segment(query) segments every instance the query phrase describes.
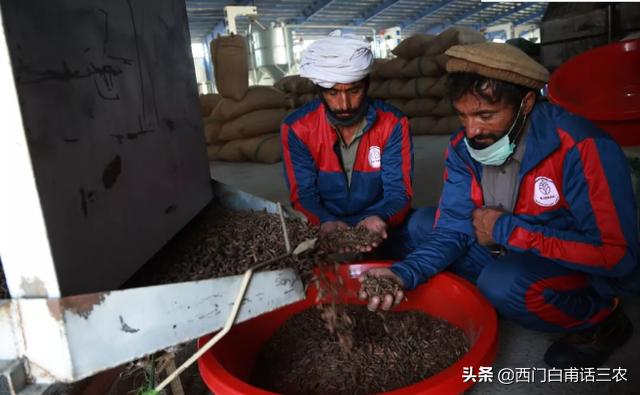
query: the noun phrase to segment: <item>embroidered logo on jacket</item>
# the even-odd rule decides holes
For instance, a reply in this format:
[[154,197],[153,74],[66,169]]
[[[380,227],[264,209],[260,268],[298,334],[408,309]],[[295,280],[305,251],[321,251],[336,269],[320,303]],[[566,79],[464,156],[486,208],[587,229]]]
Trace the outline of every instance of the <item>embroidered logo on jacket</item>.
[[560,198],[558,191],[553,181],[546,177],[537,177],[535,181],[534,192],[534,199],[535,203],[541,206],[546,207],[555,206],[553,205],[557,204]]
[[381,152],[380,147],[376,146],[372,146],[369,150],[368,159],[369,163],[372,168],[380,168],[381,166]]

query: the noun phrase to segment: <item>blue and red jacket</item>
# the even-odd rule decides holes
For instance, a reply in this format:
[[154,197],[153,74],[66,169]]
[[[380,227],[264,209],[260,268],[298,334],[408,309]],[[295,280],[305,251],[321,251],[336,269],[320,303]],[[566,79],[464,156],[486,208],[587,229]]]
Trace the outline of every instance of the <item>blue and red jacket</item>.
[[390,227],[402,223],[410,208],[412,195],[413,147],[407,119],[400,111],[381,101],[370,100],[366,116],[367,124],[360,141],[352,175],[350,187],[340,162],[339,138],[335,129],[327,120],[324,103],[317,99],[300,108],[286,118],[281,127],[284,173],[293,207],[304,214],[311,224],[320,225],[328,221],[342,221],[353,227],[364,218],[375,215],[381,217]]
[[[512,251],[528,251],[550,259],[565,267],[588,274],[591,284],[600,294],[621,295],[634,294],[640,282],[638,230],[635,199],[630,180],[630,171],[627,159],[618,144],[606,133],[581,116],[572,114],[560,107],[545,103],[535,105],[531,117],[531,128],[526,139],[526,148],[519,175],[519,195],[513,214],[506,213],[500,216],[494,225],[493,236],[494,241]],[[483,204],[483,192],[481,188],[482,165],[471,158],[463,139],[465,133],[463,129],[453,135],[445,157],[445,182],[434,229],[424,243],[403,262],[393,265],[392,270],[401,277],[410,290],[429,279],[465,254],[468,246],[475,241],[471,212]]]

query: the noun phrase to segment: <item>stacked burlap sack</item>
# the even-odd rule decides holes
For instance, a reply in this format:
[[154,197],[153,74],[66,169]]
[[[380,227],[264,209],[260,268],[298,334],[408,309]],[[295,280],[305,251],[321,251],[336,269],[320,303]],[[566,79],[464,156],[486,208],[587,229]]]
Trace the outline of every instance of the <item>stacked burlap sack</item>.
[[287,113],[287,107],[284,94],[275,88],[266,86],[249,86],[248,64],[246,43],[243,37],[231,35],[214,39],[211,44],[212,63],[214,68],[216,86],[221,98],[204,123],[204,128],[207,144],[208,157],[212,161],[247,162],[274,163],[281,161],[280,135],[279,134],[280,126]]
[[460,125],[458,117],[454,114],[452,104],[445,97],[446,65],[448,57],[443,53],[452,46],[478,43],[486,41],[483,34],[465,27],[452,27],[437,35],[417,34],[402,40],[392,53],[398,57],[391,60],[375,59],[369,96],[385,100],[399,109],[408,117],[412,134],[417,135],[444,135],[453,133]]
[[313,83],[310,79],[296,75],[283,77],[274,84],[274,87],[284,93],[287,106],[290,111],[294,110],[313,100],[317,97],[315,85]]
[[222,99],[222,96],[218,94],[201,94],[199,98],[200,102],[201,116],[208,119],[212,115],[213,110]]

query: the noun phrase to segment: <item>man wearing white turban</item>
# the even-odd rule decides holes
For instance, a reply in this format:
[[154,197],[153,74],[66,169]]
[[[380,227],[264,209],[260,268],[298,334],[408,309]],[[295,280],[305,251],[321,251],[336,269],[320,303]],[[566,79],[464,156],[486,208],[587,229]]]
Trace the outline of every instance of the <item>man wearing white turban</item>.
[[[338,30],[312,43],[303,54],[300,75],[310,79],[317,85],[319,100],[312,101],[289,115],[283,122],[281,130],[284,170],[292,206],[306,216],[310,223],[320,226],[324,233],[340,228],[363,226],[380,235],[380,241],[387,239],[377,251],[380,258],[399,259],[412,251],[422,240],[419,218],[414,215],[410,224],[412,191],[413,149],[407,118],[392,105],[367,97],[369,82],[368,75],[374,62],[369,43],[354,35],[344,35]],[[358,248],[362,252],[371,251],[378,243],[371,245]]]

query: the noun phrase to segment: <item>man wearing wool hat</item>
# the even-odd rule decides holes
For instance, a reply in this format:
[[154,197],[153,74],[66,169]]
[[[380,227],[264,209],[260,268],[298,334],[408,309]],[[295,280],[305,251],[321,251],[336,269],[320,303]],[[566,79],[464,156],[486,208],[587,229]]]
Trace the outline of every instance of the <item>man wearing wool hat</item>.
[[[626,343],[632,333],[631,323],[618,304],[618,296],[636,294],[640,283],[638,228],[635,202],[627,159],[616,142],[586,119],[555,105],[537,102],[537,94],[549,79],[549,74],[542,66],[512,45],[488,43],[452,47],[448,52],[448,93],[464,127],[453,135],[445,157],[445,183],[439,207],[431,210],[431,220],[424,228],[435,225],[419,248],[404,260],[386,269],[371,270],[362,276],[387,276],[409,291],[444,270],[449,270],[472,282],[500,314],[528,329],[564,335],[549,347],[544,357],[546,364],[558,368],[599,367],[614,350]],[[402,300],[403,292],[369,300],[369,309],[388,309]]]
[[[376,251],[384,258],[402,259],[418,245],[411,240],[408,219],[411,215],[413,148],[407,119],[400,111],[384,102],[370,99],[367,95],[369,83],[368,75],[373,65],[373,58],[369,43],[356,36],[343,34],[338,30],[308,46],[302,57],[300,75],[310,79],[316,84],[319,98],[296,110],[284,120],[281,129],[284,172],[293,207],[304,214],[311,223],[320,226],[322,232],[330,232],[336,229],[357,226],[363,226],[380,235],[380,241],[387,238]],[[380,243],[376,243],[372,246],[360,246],[359,251],[367,252]]]

